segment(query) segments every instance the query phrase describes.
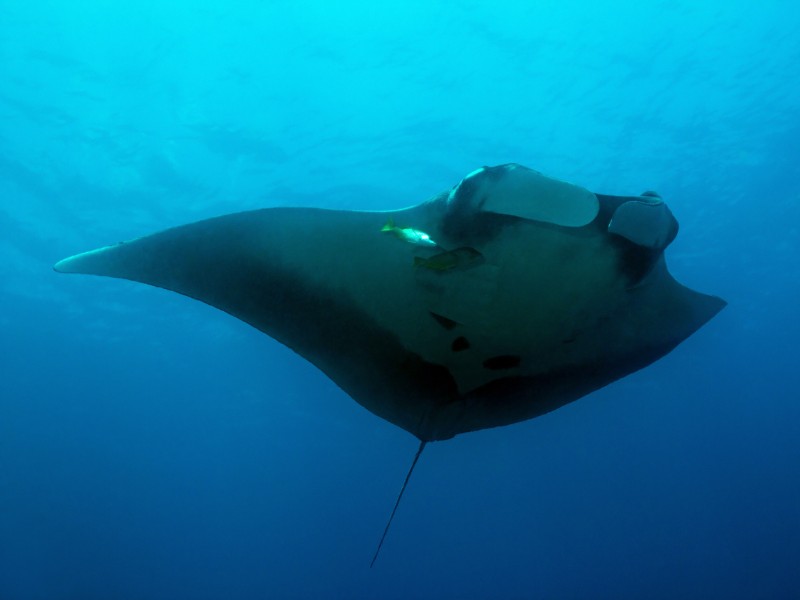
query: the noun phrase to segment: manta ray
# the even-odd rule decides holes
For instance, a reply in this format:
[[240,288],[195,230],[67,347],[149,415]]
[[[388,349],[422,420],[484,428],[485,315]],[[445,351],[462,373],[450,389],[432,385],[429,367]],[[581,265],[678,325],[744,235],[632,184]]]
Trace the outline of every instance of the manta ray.
[[678,283],[668,272],[663,253],[678,233],[678,222],[659,195],[650,191],[637,196],[602,195],[513,163],[474,170],[452,188],[418,205],[395,211],[362,211],[277,207],[238,213],[205,220],[66,258],[55,265],[55,271],[99,275],[131,280],[171,290],[212,305],[266,333],[311,362],[365,409],[416,436],[420,443],[375,554],[374,563],[418,458],[427,442],[450,439],[458,434],[525,421],[560,407],[660,359],[726,306],[722,299],[696,292]]

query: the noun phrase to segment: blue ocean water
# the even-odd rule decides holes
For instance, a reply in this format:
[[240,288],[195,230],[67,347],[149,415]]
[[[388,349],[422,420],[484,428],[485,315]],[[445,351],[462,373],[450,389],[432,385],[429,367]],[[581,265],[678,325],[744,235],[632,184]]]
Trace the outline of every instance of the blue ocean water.
[[[798,368],[800,277],[800,13],[791,1],[520,1],[288,2],[9,2],[0,6],[0,599],[427,598],[796,598],[800,587],[800,376]],[[420,461],[375,568],[368,564],[418,443],[412,436],[365,411],[304,360],[262,334],[217,310],[171,293],[123,281],[55,274],[51,264],[68,255],[184,223],[231,212],[282,205],[391,210],[415,204],[449,188],[477,166],[517,162],[606,194],[636,194],[654,188],[667,200],[682,228],[666,259],[679,282],[726,299],[730,305],[700,331],[656,364],[542,418],[430,445]]]

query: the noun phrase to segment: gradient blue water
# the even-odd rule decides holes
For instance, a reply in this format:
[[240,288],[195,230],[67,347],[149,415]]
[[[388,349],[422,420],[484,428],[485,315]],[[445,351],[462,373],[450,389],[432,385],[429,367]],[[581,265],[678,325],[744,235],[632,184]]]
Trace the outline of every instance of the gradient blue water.
[[[70,2],[0,3],[0,599],[355,598],[794,598],[800,584],[800,406],[799,397],[800,203],[800,17],[794,2],[770,0],[623,2],[269,2]],[[376,209],[399,208],[425,200],[480,165],[518,162],[602,192],[628,194],[655,188],[666,198],[682,226],[667,260],[679,281],[727,299],[731,306],[691,339],[653,366],[541,419],[431,445],[423,455],[375,569],[368,563],[417,444],[412,437],[361,409],[307,363],[269,339],[220,312],[176,295],[120,281],[56,275],[50,265],[65,255],[222,213],[284,204]]]

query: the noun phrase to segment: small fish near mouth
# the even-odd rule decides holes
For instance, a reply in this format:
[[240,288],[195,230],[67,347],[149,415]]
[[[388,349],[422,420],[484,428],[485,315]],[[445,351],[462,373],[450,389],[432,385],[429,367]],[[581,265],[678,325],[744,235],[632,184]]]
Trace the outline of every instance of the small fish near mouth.
[[402,241],[415,245],[431,247],[436,247],[439,245],[432,239],[429,234],[420,230],[408,227],[400,227],[395,225],[393,219],[390,218],[385,225],[381,228],[381,232],[390,234]]

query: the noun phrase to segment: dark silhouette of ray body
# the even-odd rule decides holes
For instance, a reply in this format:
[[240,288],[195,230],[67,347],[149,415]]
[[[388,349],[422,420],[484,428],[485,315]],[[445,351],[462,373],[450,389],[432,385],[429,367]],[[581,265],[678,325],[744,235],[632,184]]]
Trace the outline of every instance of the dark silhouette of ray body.
[[518,422],[544,414],[642,368],[668,353],[724,307],[722,299],[695,292],[677,283],[668,273],[662,252],[677,235],[678,225],[665,203],[653,192],[627,197],[601,195],[514,164],[475,170],[451,190],[419,205],[388,213],[296,208],[273,208],[222,216],[67,258],[54,266],[57,271],[124,278],[172,290],[224,310],[285,344],[314,364],[365,408],[416,436],[421,442],[412,470],[426,442],[447,439],[461,433]]

